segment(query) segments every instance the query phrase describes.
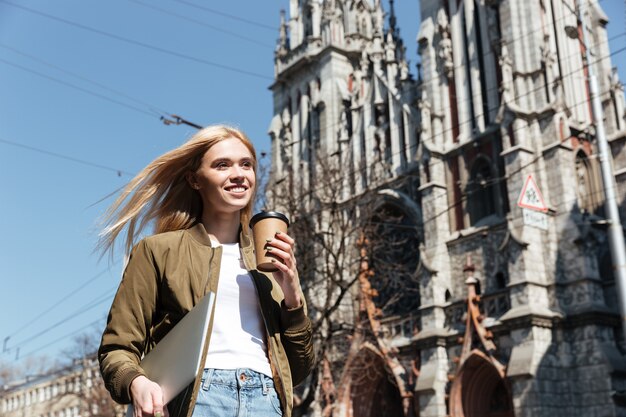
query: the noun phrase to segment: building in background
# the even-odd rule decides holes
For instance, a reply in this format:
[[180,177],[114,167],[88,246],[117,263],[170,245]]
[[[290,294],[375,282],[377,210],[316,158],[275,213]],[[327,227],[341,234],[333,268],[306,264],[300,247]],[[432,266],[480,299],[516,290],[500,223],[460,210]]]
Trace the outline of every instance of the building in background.
[[13,382],[9,385],[0,387],[0,415],[4,417],[120,417],[124,415],[125,407],[113,403],[102,382],[97,360],[93,358],[74,361],[70,366],[40,375],[27,377],[25,380]]
[[[612,68],[605,27],[609,20],[596,0],[587,1],[588,45],[583,42],[574,0],[421,0],[421,23],[416,45],[422,61],[417,80],[410,75],[391,0],[385,13],[379,0],[291,0],[288,18],[284,13],[275,55],[274,114],[269,131],[272,142],[272,165],[268,201],[298,219],[311,218],[311,254],[331,228],[334,212],[359,213],[365,235],[351,240],[355,279],[347,290],[313,272],[301,274],[313,317],[327,341],[349,340],[345,347],[324,350],[313,385],[301,394],[315,390],[315,403],[306,406],[309,414],[340,416],[615,416],[626,415],[626,358],[605,225],[604,198],[586,66],[593,65],[597,75],[622,215],[626,206],[626,121],[623,86]],[[351,295],[327,310],[329,296],[347,291]],[[318,196],[330,187],[337,189],[335,205]],[[338,174],[333,186],[327,182],[329,170]],[[592,63],[585,62],[586,47],[592,52]],[[332,246],[320,249],[336,253],[342,248]],[[321,323],[328,317],[338,325]],[[306,262],[320,262],[319,255]]]

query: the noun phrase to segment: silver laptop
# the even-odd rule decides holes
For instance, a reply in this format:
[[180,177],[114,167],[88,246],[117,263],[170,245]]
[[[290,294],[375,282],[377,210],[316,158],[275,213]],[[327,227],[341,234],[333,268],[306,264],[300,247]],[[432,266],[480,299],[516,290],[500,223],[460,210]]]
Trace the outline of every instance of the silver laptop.
[[[215,292],[209,292],[204,298],[171,329],[165,337],[141,360],[140,365],[149,379],[159,384],[163,391],[164,404],[168,403],[187,387],[196,377],[201,365],[202,353],[215,300]],[[133,417],[133,405],[131,404],[127,409],[126,417]]]

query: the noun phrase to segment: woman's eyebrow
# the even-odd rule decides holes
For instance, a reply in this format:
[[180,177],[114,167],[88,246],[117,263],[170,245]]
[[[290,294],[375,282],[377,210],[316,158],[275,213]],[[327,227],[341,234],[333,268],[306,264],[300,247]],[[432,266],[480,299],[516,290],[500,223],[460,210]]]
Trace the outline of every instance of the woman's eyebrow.
[[228,163],[232,163],[233,161],[231,158],[227,157],[219,157],[215,159],[211,162],[212,165],[218,163],[224,162]]
[[224,162],[231,162],[235,161],[242,162],[250,162],[255,160],[251,157],[247,156],[246,157],[242,157],[238,159],[236,159],[228,157],[220,157],[212,161],[212,165],[213,163]]

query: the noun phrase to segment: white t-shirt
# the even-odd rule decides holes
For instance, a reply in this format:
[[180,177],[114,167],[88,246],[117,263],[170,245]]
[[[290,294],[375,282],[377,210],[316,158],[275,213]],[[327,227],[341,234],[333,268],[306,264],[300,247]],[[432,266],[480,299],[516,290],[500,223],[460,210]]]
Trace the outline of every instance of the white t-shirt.
[[239,244],[222,244],[223,252],[222,256],[212,332],[205,368],[227,369],[248,368],[272,377],[272,374],[267,354],[267,348],[265,340],[265,329],[262,318],[255,286],[250,275],[243,265],[240,254]]

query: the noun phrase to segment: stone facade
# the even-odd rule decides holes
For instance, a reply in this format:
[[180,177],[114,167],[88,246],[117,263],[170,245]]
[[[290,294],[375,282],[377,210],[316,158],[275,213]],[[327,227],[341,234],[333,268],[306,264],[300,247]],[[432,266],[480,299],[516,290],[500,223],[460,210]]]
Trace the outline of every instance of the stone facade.
[[[380,0],[291,0],[288,20],[284,15],[275,55],[274,114],[269,131],[272,141],[271,186],[288,183],[289,193],[300,197],[305,210],[315,211],[315,204],[304,198],[314,189],[320,163],[338,159],[342,179],[339,203],[354,202],[372,191],[382,202],[375,207],[393,206],[414,227],[416,243],[406,247],[416,267],[405,285],[418,289],[414,309],[397,314],[372,314],[383,300],[370,291],[354,291],[362,308],[344,307],[357,321],[362,315],[369,322],[368,337],[354,334],[341,370],[333,369],[337,391],[311,414],[342,416],[375,416],[386,403],[387,415],[451,416],[626,416],[626,360],[604,223],[603,194],[586,71],[585,44],[567,34],[572,28],[581,33],[574,0],[422,0],[417,46],[422,60],[417,81],[410,75],[391,0],[386,21]],[[608,20],[597,1],[591,0],[586,7],[595,69],[598,78],[622,215],[626,209],[626,121],[623,86],[611,66],[605,27]],[[547,205],[546,213],[518,207],[520,192],[531,176]],[[355,380],[354,365],[374,362],[387,377],[373,378],[369,386]],[[377,267],[365,274],[375,288]],[[382,394],[387,400],[371,403],[374,393]]]

